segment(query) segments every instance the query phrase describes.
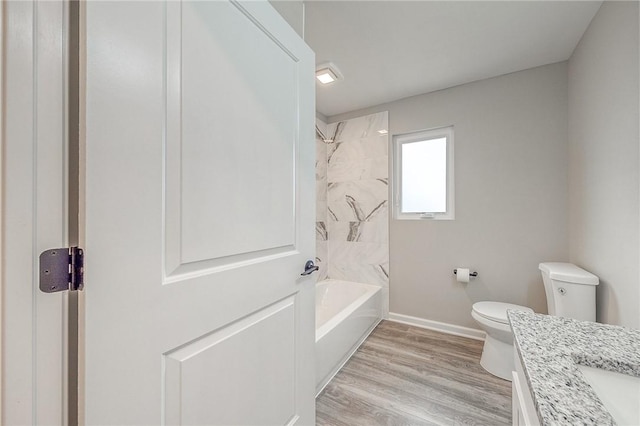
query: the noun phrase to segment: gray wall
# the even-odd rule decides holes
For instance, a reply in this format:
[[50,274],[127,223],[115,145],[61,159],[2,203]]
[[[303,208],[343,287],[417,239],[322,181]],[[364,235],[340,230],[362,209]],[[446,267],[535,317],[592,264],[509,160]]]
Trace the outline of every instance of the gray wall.
[[[391,135],[454,124],[455,135],[455,177],[456,219],[452,221],[390,221],[390,312],[474,328],[478,328],[470,315],[472,303],[483,300],[505,301],[530,306],[537,312],[546,312],[546,301],[538,264],[542,261],[568,261],[568,238],[567,64],[562,62],[455,87],[329,118],[333,122],[376,112],[388,110]],[[457,283],[452,272],[456,266],[469,267],[478,271],[479,277],[468,284]]]
[[569,61],[569,125],[570,255],[571,261],[598,275],[602,281],[597,290],[597,320],[603,322],[640,328],[639,225],[639,106],[638,2],[604,2],[588,28]]
[[269,0],[269,2],[276,10],[303,39],[304,37],[304,4],[302,0]]

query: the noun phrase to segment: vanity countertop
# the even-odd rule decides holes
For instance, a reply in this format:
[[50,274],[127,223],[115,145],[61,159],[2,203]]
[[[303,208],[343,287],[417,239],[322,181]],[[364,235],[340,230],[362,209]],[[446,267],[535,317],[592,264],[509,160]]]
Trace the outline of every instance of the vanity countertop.
[[538,416],[542,425],[563,424],[606,425],[615,424],[614,420],[578,369],[577,364],[640,377],[640,331],[618,326],[574,320],[567,318],[509,310],[508,315],[513,332],[515,343],[535,405]]

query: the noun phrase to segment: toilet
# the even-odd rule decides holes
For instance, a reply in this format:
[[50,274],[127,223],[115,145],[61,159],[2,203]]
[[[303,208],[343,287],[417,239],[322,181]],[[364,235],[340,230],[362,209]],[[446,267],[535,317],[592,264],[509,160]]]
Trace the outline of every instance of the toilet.
[[[596,308],[595,303],[595,287],[599,282],[598,277],[573,264],[556,262],[546,262],[538,264],[542,274],[549,314],[587,321],[595,321]],[[471,315],[486,333],[485,341],[480,363],[482,367],[490,373],[505,380],[512,380],[511,374],[514,368],[513,335],[508,321],[507,314],[507,309],[529,312],[534,312],[531,308],[507,303],[486,301],[473,304]]]
[[514,369],[513,338],[513,334],[508,321],[507,314],[508,309],[534,313],[531,308],[513,304],[498,302],[486,301],[478,302],[473,305],[471,315],[486,333],[485,341],[480,363],[482,367],[490,373],[505,380],[512,380],[511,376]]

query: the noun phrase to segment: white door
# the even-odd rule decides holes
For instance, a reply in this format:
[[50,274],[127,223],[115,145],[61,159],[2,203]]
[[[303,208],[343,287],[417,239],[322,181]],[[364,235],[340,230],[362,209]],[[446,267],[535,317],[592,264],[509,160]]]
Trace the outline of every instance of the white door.
[[39,290],[38,257],[42,250],[66,246],[67,212],[67,96],[68,5],[60,1],[35,2],[29,1],[0,2],[0,95],[1,177],[0,215],[1,259],[0,263],[1,373],[0,425],[58,425],[67,423],[67,292],[46,294]]
[[314,277],[300,277],[305,261],[314,258],[314,106],[314,54],[266,1],[110,2],[86,2],[86,117],[85,362],[84,405],[86,424],[314,424]]

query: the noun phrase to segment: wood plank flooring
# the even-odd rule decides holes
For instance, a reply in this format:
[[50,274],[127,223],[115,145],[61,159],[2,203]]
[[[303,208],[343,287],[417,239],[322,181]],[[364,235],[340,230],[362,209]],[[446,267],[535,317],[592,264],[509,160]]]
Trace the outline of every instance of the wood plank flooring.
[[383,320],[349,361],[316,399],[317,426],[432,425],[511,425],[511,383],[490,375],[479,364],[483,342]]

